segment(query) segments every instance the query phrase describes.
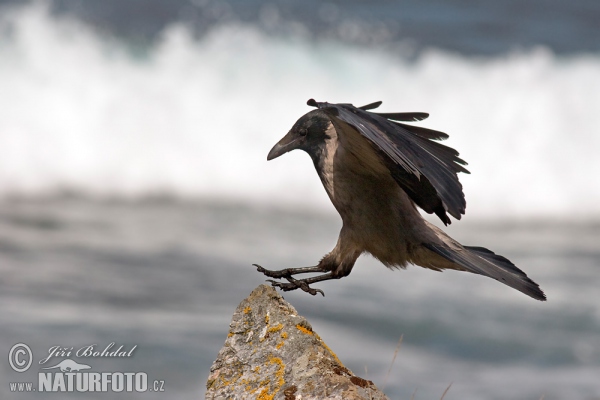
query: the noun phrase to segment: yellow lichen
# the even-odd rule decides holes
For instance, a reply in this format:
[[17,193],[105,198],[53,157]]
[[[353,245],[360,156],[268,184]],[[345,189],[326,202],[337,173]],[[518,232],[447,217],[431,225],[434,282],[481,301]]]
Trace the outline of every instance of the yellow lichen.
[[268,326],[269,322],[269,318],[270,320],[269,314],[268,312],[265,316],[265,324],[267,324]]
[[285,366],[283,363],[282,359],[278,357],[271,357],[273,356],[269,357],[269,362],[274,365],[278,365],[278,369],[275,374],[277,378],[278,387],[276,391],[277,393],[281,387],[285,384],[284,376],[285,370]]
[[337,356],[329,347],[318,335],[319,334],[314,333],[315,336],[320,342],[327,351],[333,356],[337,363],[339,363],[342,367],[343,365],[343,363],[341,361]]
[[276,325],[269,327],[265,333],[264,337],[260,338],[260,342],[261,342],[268,338],[270,333],[276,332],[282,330],[283,328],[283,324],[280,323]]
[[287,332],[282,332],[280,336],[283,340],[279,343],[276,346],[277,349],[280,349],[284,344],[285,338],[286,340],[288,336]]
[[276,393],[270,394],[269,393],[269,389],[270,379],[267,378],[259,383],[259,388],[262,387],[262,388],[261,392],[257,398],[257,400],[272,400],[274,397]]
[[267,332],[272,333],[272,332],[276,332],[283,329],[283,324],[280,323],[276,325],[271,327],[267,330]]
[[247,393],[248,391],[250,394],[254,394],[258,389],[259,388],[254,388],[249,384],[248,384],[245,389]]
[[230,337],[234,336],[234,333],[233,332],[229,332],[228,335],[228,337]]
[[277,367],[277,369],[274,374],[276,381],[273,385],[272,391],[269,390],[272,382],[268,378],[261,382],[260,383],[260,387],[264,387],[259,395],[258,394],[257,400],[273,400],[276,394],[280,391],[282,387],[285,383],[284,377],[285,371],[285,366],[280,358],[269,355],[268,363]]
[[319,336],[319,335],[312,331],[298,324],[296,327],[297,329],[306,334],[312,335],[316,337],[327,351],[331,354],[338,363],[343,366],[343,364],[341,361],[337,356],[325,343]]
[[220,382],[221,382],[220,387],[232,386],[233,385],[242,377],[243,373],[240,369],[236,369],[230,379],[227,379],[225,375],[223,374],[219,374],[218,378]]
[[245,313],[243,314],[248,314],[251,310],[250,306],[246,306],[248,307],[245,307],[243,311]]
[[313,335],[313,331],[310,330],[304,327],[297,323],[296,328],[299,330],[304,333],[309,335]]
[[269,389],[267,388],[263,388],[263,389],[257,398],[257,400],[273,400],[275,395],[274,394],[270,394],[268,393]]

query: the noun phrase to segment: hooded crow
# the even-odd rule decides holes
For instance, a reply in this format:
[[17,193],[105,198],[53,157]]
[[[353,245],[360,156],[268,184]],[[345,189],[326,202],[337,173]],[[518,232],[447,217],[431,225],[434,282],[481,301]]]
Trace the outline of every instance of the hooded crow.
[[[417,206],[429,214],[435,214],[446,225],[451,223],[449,215],[459,220],[465,212],[466,203],[457,172],[469,173],[457,151],[434,141],[448,138],[448,134],[404,123],[423,120],[428,117],[427,113],[414,112],[402,113],[378,113],[370,111],[382,103],[376,102],[359,108],[350,104],[317,102],[311,98],[306,104],[317,108],[300,118],[288,133],[269,152],[266,160],[271,160],[295,149],[304,150],[311,158],[320,179],[332,203],[342,218],[343,224],[336,246],[316,266],[272,271],[255,264],[259,272],[276,279],[284,278],[287,282],[269,280],[273,285],[285,291],[300,289],[314,295],[323,291],[309,286],[317,282],[348,276],[359,256],[367,251],[389,268],[404,268],[410,263],[437,271],[448,269],[466,271],[495,279],[537,300],[546,300],[545,294],[534,281],[507,259],[483,247],[463,246],[434,225],[426,221],[418,211]],[[307,273],[321,273],[316,276],[300,279],[295,276]]]

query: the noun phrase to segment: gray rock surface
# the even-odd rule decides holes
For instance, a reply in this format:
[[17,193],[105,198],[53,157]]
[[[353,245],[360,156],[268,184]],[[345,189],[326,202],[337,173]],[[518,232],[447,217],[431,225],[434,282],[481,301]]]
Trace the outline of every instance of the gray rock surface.
[[256,288],[237,308],[233,315],[228,336],[213,365],[207,383],[206,399],[244,399],[275,400],[340,399],[349,400],[358,399],[381,400],[388,398],[371,382],[356,376],[349,370],[343,364],[312,328],[305,318],[299,316],[294,308],[273,288],[263,284]]

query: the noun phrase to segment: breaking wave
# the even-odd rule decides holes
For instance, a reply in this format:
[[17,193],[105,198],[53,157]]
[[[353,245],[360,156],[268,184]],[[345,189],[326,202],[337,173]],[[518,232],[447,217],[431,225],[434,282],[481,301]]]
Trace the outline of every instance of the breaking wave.
[[0,24],[0,110],[0,195],[36,197],[66,191],[101,197],[134,198],[158,194],[184,198],[213,198],[317,208],[331,207],[306,155],[295,152],[267,164],[266,153],[303,113],[310,111],[304,102],[312,96],[319,101],[361,103],[383,100],[383,111],[427,111],[432,116],[421,125],[451,134],[447,144],[458,149],[473,174],[461,176],[468,202],[467,214],[486,217],[589,216],[600,217],[600,158],[597,154],[600,147],[600,56],[592,54],[561,58],[544,49],[489,58],[467,57],[430,48],[413,59],[384,50],[354,47],[334,42],[313,42],[297,37],[271,37],[248,25],[218,25],[200,38],[194,38],[182,24],[171,25],[150,49],[137,49],[118,40],[100,35],[82,23],[50,15],[44,7],[36,5],[5,13]]

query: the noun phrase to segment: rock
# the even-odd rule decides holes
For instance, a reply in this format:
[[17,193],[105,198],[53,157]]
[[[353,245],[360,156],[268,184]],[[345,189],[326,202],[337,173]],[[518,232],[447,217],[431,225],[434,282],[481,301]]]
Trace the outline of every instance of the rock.
[[273,288],[263,284],[256,288],[249,297],[242,301],[234,313],[227,338],[211,368],[205,399],[236,399],[281,400],[334,399],[347,400],[358,399],[381,400],[388,398],[371,382],[356,376],[348,369],[342,363],[311,327],[305,318],[299,316],[294,308]]

